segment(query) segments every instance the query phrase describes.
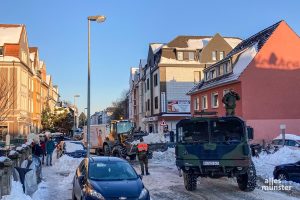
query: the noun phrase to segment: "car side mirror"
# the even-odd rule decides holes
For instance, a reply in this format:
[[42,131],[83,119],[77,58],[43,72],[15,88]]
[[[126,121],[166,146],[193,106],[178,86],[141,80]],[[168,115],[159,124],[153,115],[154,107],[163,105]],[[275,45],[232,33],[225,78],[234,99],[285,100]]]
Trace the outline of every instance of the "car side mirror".
[[254,138],[254,129],[252,127],[248,126],[247,125],[247,129],[248,139],[251,140]]

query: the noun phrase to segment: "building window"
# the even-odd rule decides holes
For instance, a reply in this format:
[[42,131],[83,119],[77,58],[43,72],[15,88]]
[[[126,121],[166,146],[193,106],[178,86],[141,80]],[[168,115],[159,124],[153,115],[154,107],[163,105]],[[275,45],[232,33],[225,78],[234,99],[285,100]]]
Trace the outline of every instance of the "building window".
[[199,71],[194,71],[194,82],[195,84],[200,82],[201,78],[201,72]]
[[223,59],[225,54],[224,51],[223,51],[219,52],[220,61],[221,60]]
[[149,78],[147,80],[147,90],[151,89],[150,88],[150,85]]
[[216,58],[217,52],[216,51],[212,51],[212,60],[215,61],[217,60],[217,56]]
[[189,52],[188,55],[189,55],[189,59],[190,61],[194,61],[195,57],[194,59],[194,52]]
[[3,48],[4,47],[0,46],[0,56],[3,56]]
[[202,108],[203,110],[208,108],[207,101],[207,96],[205,95],[206,96],[202,96],[201,101],[202,99]]
[[209,73],[207,72],[205,72],[205,80],[208,81],[209,79]]
[[198,111],[199,109],[199,99],[197,96],[194,100],[194,110]]
[[224,74],[224,72],[223,65],[220,65],[219,68],[220,76]]
[[147,110],[150,111],[150,99],[148,99],[147,102]]
[[217,108],[219,106],[218,97],[218,93],[212,93],[211,96],[211,102],[212,108]]
[[220,66],[217,66],[216,69],[216,76],[220,76]]
[[183,52],[177,52],[177,59],[179,60],[183,60]]
[[158,109],[158,97],[155,97],[155,109]]
[[154,74],[154,86],[157,86],[158,84],[158,75],[156,74]]
[[216,77],[216,73],[215,69],[212,69],[210,72],[210,78],[212,79]]

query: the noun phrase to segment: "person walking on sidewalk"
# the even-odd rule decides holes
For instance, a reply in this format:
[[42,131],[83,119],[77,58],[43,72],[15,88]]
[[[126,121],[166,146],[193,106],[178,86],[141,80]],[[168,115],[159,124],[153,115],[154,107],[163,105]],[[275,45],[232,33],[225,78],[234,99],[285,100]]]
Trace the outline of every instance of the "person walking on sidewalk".
[[44,162],[46,154],[46,143],[45,139],[41,141],[40,144],[42,151],[42,165],[44,165]]
[[[138,158],[140,163],[141,169],[141,175],[144,175],[144,173],[146,170],[146,175],[150,175],[150,173],[148,171],[148,144],[145,143],[142,137],[140,140],[140,142],[137,146],[138,150]],[[145,167],[145,170],[144,169]]]
[[[55,145],[53,139],[52,141],[52,137],[50,137],[48,141],[46,143],[46,155],[47,153],[46,160],[46,164],[48,167],[49,163],[51,167],[52,165],[52,155],[55,148]],[[49,162],[50,160],[50,164]]]

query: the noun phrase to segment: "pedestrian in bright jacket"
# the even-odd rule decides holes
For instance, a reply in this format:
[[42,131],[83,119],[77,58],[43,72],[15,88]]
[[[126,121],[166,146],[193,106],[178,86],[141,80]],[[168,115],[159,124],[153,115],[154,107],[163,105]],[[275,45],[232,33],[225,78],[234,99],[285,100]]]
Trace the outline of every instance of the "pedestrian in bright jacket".
[[[51,167],[52,165],[52,155],[55,148],[55,145],[53,139],[52,141],[52,137],[50,137],[48,141],[46,143],[46,155],[47,153],[46,162],[47,167],[49,165],[49,163]],[[50,160],[50,163],[49,162]]]

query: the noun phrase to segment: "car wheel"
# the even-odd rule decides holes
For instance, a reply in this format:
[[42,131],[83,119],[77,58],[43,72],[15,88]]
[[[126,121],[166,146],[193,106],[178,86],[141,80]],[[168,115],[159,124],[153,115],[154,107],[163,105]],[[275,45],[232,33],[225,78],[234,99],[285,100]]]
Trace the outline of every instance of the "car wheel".
[[288,180],[288,177],[286,173],[282,171],[281,171],[279,172],[278,173],[276,179],[277,177],[277,179],[282,181],[287,180]]

